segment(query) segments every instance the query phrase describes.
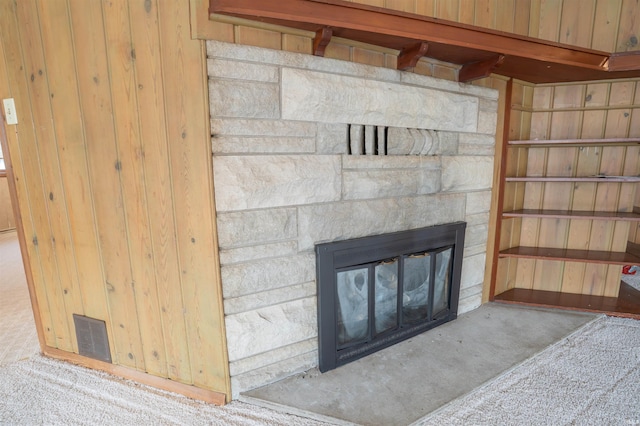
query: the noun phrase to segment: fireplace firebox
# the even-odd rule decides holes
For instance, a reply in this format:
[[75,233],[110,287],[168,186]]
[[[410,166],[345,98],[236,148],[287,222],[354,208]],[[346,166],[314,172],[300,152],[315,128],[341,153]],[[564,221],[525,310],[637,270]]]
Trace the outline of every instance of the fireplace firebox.
[[325,372],[399,342],[454,319],[457,315],[461,271],[466,223],[456,222],[448,224],[386,234],[316,245],[318,305],[319,351],[319,367],[321,372]]

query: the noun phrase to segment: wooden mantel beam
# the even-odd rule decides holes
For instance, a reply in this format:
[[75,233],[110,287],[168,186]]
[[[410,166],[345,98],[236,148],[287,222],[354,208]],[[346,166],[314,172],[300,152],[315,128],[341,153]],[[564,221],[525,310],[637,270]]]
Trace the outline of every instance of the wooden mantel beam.
[[497,73],[535,83],[590,80],[640,76],[640,65],[636,59],[618,58],[617,63],[624,59],[624,65],[610,66],[610,53],[541,40],[408,13],[339,0],[281,0],[277,1],[251,0],[209,0],[209,14],[223,14],[310,31],[316,33],[323,28],[331,28],[334,36],[399,50],[423,42],[429,45],[427,56],[459,65],[484,62],[503,55],[503,62]]

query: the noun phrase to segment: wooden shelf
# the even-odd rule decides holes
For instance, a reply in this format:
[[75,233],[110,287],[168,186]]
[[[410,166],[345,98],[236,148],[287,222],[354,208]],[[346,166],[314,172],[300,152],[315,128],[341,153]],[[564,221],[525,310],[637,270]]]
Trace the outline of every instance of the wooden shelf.
[[517,177],[506,177],[505,182],[586,182],[609,183],[631,183],[640,182],[640,176],[585,176],[581,177],[559,176],[521,176]]
[[233,16],[308,31],[316,34],[324,28],[330,28],[333,36],[408,52],[420,43],[428,43],[428,49],[421,51],[421,55],[462,66],[459,76],[460,81],[468,81],[494,73],[534,83],[599,80],[618,78],[632,78],[640,76],[640,55],[630,52],[612,53],[547,41],[404,12],[339,0],[283,0],[277,1],[251,0],[209,0],[210,17],[217,14]]
[[586,250],[564,249],[541,247],[525,247],[521,246],[499,251],[499,258],[505,258],[509,257],[548,260],[565,261],[589,263],[612,264],[624,265],[633,264],[640,264],[640,257],[632,252],[617,252]]
[[620,288],[618,297],[609,297],[575,294],[547,291],[523,289],[513,289],[495,296],[495,301],[505,303],[534,306],[549,308],[559,308],[582,311],[604,313],[609,315],[640,319],[640,292],[627,284],[621,281]]
[[512,147],[577,147],[600,146],[631,146],[640,145],[640,138],[610,138],[606,139],[573,139],[551,140],[518,140],[508,141],[508,145]]
[[524,209],[507,212],[503,212],[503,217],[507,218],[512,217],[554,218],[565,219],[579,219],[602,220],[633,221],[640,221],[640,213],[630,212],[614,212],[592,211],[580,211],[558,210],[528,209]]

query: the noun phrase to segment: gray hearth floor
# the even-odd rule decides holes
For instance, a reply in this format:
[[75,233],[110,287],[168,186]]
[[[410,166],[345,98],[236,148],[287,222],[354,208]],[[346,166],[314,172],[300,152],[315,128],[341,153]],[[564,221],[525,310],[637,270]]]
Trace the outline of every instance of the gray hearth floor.
[[241,394],[241,400],[278,410],[339,424],[382,425],[408,425],[447,403],[461,396],[543,350],[595,318],[592,314],[555,310],[547,310],[490,303],[463,315],[451,322],[367,357],[322,374],[314,370]]

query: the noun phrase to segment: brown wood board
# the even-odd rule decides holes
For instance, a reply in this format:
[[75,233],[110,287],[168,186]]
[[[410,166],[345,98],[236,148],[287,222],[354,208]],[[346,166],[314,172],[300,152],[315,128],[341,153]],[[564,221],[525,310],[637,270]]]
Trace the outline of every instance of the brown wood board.
[[264,2],[260,0],[210,0],[209,12],[213,14],[223,14],[315,32],[324,27],[331,27],[334,36],[399,50],[423,41],[429,42],[428,57],[443,61],[462,65],[489,60],[497,55],[505,55],[503,63],[495,72],[499,74],[535,83],[543,83],[635,77],[640,75],[639,69],[612,72],[607,69],[610,53],[546,41],[398,11],[337,0],[285,0],[278,2]]
[[640,176],[586,176],[580,177],[558,176],[522,176],[520,177],[509,177],[505,178],[505,181],[510,182],[586,182],[609,183],[613,182],[624,183],[629,183],[640,182]]
[[509,146],[530,147],[541,147],[564,146],[573,146],[577,147],[588,146],[615,146],[636,145],[640,145],[640,138],[610,138],[606,139],[568,139],[546,140],[513,140],[508,142]]
[[626,317],[640,319],[640,292],[627,284],[621,281],[620,289],[618,297],[612,297],[596,296],[558,292],[523,289],[518,288],[509,290],[501,294],[495,296],[495,301],[508,303],[575,310],[591,312],[605,313],[609,315]]
[[543,247],[527,247],[519,246],[500,251],[499,257],[510,257],[551,260],[581,262],[589,263],[612,264],[626,265],[629,264],[640,264],[640,257],[628,252],[614,252],[595,250],[581,250]]
[[529,217],[548,218],[571,219],[590,219],[613,220],[640,221],[640,214],[632,212],[613,212],[591,211],[552,210],[534,209],[523,209],[506,212],[503,212],[503,217]]

